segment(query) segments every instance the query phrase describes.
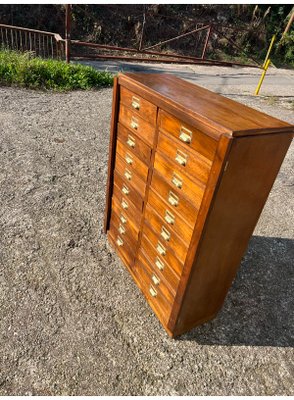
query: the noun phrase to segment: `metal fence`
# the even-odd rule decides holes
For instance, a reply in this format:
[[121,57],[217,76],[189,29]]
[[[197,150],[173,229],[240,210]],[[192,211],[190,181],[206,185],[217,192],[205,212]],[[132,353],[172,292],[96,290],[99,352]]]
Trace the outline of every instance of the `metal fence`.
[[59,34],[20,27],[2,24],[0,24],[0,48],[9,49],[23,52],[27,51],[37,56],[44,58],[61,59],[65,59],[65,42]]

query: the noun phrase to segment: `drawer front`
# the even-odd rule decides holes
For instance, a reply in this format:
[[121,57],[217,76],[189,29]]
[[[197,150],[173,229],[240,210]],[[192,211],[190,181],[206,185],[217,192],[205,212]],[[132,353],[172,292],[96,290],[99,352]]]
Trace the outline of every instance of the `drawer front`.
[[145,218],[149,223],[162,242],[172,248],[175,253],[180,261],[184,264],[186,257],[188,249],[186,244],[175,234],[173,230],[171,230],[169,225],[155,212],[148,203],[145,212]]
[[160,130],[158,141],[157,150],[163,153],[170,160],[174,162],[174,168],[179,170],[189,175],[193,178],[205,184],[207,182],[211,167],[211,161],[204,157],[199,153],[190,151],[179,143],[179,141],[171,139],[164,134]]
[[154,137],[155,133],[155,127],[144,120],[136,114],[130,109],[121,104],[119,112],[119,122],[129,129],[132,132],[136,134],[144,141],[149,145],[153,146]]
[[120,92],[120,99],[121,103],[130,108],[136,114],[150,123],[154,125],[156,124],[157,108],[155,105],[144,99],[140,96],[134,93],[122,86],[121,85]]
[[115,171],[114,172],[114,183],[120,190],[122,194],[132,201],[132,202],[138,210],[142,211],[143,207],[143,200],[141,196],[133,187],[130,183]]
[[186,223],[178,214],[174,213],[173,209],[167,204],[162,200],[159,197],[152,189],[150,189],[148,198],[148,202],[161,218],[168,227],[171,232],[175,232],[179,236],[180,236],[187,247],[189,246],[193,231],[190,226],[186,224]]
[[153,247],[146,236],[143,234],[140,251],[149,262],[155,272],[162,275],[171,289],[172,293],[176,292],[179,282],[179,278],[175,272],[163,258],[164,257],[159,256],[157,252]]
[[116,150],[117,152],[125,162],[130,170],[136,173],[143,181],[147,181],[148,171],[148,166],[142,161],[132,152],[126,147],[124,145],[120,140],[117,140],[117,145]]
[[193,207],[191,202],[186,199],[178,189],[173,187],[169,184],[154,170],[152,175],[151,188],[169,204],[173,211],[182,217],[191,228],[194,228],[198,213],[198,210],[200,206],[200,202],[195,204],[196,208]]
[[151,155],[151,148],[136,135],[122,125],[118,123],[118,129],[117,136],[119,140],[126,145],[127,148],[134,153],[138,157],[147,165],[151,164],[150,163]]
[[118,217],[121,223],[126,226],[126,228],[133,231],[134,233],[134,237],[138,237],[139,227],[139,223],[141,222],[136,219],[131,218],[121,207],[118,201],[115,197],[113,197],[112,202],[112,210]]
[[138,238],[138,230],[137,232],[135,228],[134,230],[134,226],[129,223],[129,224],[123,222],[120,217],[120,214],[116,214],[113,209],[111,215],[111,220],[110,224],[114,224],[113,225],[122,238],[122,239],[126,239],[127,242],[134,245],[137,242]]
[[161,175],[165,177],[166,181],[170,184],[172,188],[176,188],[185,196],[190,200],[192,204],[201,204],[204,192],[204,187],[188,178],[188,176],[175,168],[174,164],[167,159],[158,152],[156,152],[155,156],[154,167]]
[[173,269],[178,276],[181,276],[183,267],[182,263],[181,263],[170,249],[160,239],[154,232],[146,222],[145,221],[143,228],[143,236],[145,235],[148,239],[151,244],[154,248],[156,252],[162,259],[167,264]]
[[152,284],[154,288],[160,290],[161,292],[164,296],[167,301],[171,304],[173,303],[175,294],[171,292],[164,279],[158,272],[153,270],[150,265],[146,258],[141,254],[138,255],[138,260],[142,263],[150,281],[150,284]]
[[146,181],[144,181],[134,172],[129,168],[128,164],[126,164],[125,160],[122,158],[117,154],[116,156],[115,165],[115,169],[119,175],[120,174],[123,177],[137,190],[140,195],[144,198],[145,194],[146,185]]
[[159,113],[159,127],[167,133],[172,135],[175,138],[187,148],[193,149],[201,154],[205,157],[212,161],[214,158],[217,146],[217,141],[212,138],[199,130],[181,121],[169,114],[164,111],[160,110]]
[[122,239],[118,232],[111,226],[108,234],[111,242],[116,249],[119,255],[128,266],[130,266],[133,264],[135,256],[135,252],[128,244],[124,239]]
[[131,201],[124,196],[116,185],[114,185],[113,190],[113,201],[115,201],[120,209],[122,210],[127,217],[129,219],[133,221],[135,225],[139,226],[142,217],[142,213],[133,205]]
[[163,294],[159,288],[155,288],[151,280],[142,263],[137,259],[134,267],[135,273],[140,283],[140,286],[143,292],[149,303],[154,310],[156,314],[160,314],[161,320],[167,323],[169,319],[171,312],[171,306],[168,302]]

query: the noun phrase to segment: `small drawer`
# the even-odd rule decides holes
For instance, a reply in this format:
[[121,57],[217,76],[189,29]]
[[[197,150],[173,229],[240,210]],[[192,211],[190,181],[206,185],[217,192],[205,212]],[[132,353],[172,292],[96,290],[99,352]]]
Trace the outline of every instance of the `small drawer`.
[[164,131],[169,134],[170,134],[186,147],[194,150],[201,154],[205,157],[212,161],[216,152],[217,144],[218,144],[216,140],[202,132],[196,128],[189,125],[181,121],[169,114],[164,111],[160,110],[159,113],[159,127]]
[[170,317],[172,307],[163,294],[159,288],[156,288],[150,279],[150,277],[146,271],[143,264],[137,259],[134,268],[135,274],[138,280],[139,285],[145,296],[148,302],[154,311],[164,323],[167,323]]
[[165,157],[160,153],[156,151],[154,164],[154,168],[162,175],[171,186],[172,188],[177,189],[184,195],[194,204],[201,204],[204,193],[205,186],[201,184],[191,180],[188,176],[177,169],[174,164]]
[[168,183],[154,170],[152,175],[151,188],[164,200],[170,205],[173,211],[182,217],[191,228],[194,228],[198,213],[201,201],[194,205],[198,208],[193,207],[191,202],[187,200],[177,188],[173,187]]
[[119,174],[137,190],[140,195],[144,198],[145,194],[146,185],[146,181],[143,181],[129,166],[121,156],[117,154],[116,156],[115,163],[115,169],[117,172]]
[[151,155],[151,148],[136,135],[122,125],[118,123],[118,129],[117,136],[119,140],[126,145],[127,148],[134,153],[138,157],[147,165],[151,164],[150,163]]
[[130,109],[121,104],[119,112],[119,122],[122,124],[132,132],[136,134],[144,141],[149,145],[153,146],[154,137],[155,133],[155,127],[144,120],[135,113]]
[[147,273],[151,283],[155,289],[159,289],[162,293],[168,302],[171,304],[173,303],[175,295],[175,290],[171,291],[162,275],[152,269],[149,263],[145,257],[141,254],[138,255],[138,259],[143,265]]
[[138,236],[140,221],[131,217],[130,215],[123,210],[119,202],[116,198],[117,197],[113,197],[112,200],[112,208],[113,212],[117,215],[121,223],[126,226],[127,229],[132,231],[133,232],[133,236],[137,238]]
[[130,220],[131,218],[138,227],[139,227],[142,216],[142,214],[134,205],[131,201],[124,196],[116,185],[114,185],[113,190],[113,201],[117,201],[116,202],[119,207]]
[[134,229],[133,225],[125,223],[124,222],[121,217],[121,213],[117,214],[112,209],[110,225],[113,224],[113,225],[121,237],[122,239],[126,239],[126,241],[133,245],[137,242],[138,238],[138,233],[139,232]]
[[208,159],[203,156],[199,153],[191,151],[180,144],[179,141],[172,139],[168,137],[160,131],[157,146],[157,150],[161,152],[171,160],[174,162],[174,168],[186,173],[192,177],[192,178],[205,184],[207,182],[211,168],[212,162]]
[[114,227],[112,226],[111,226],[109,231],[108,232],[109,238],[112,244],[115,248],[117,251],[119,255],[125,263],[129,267],[133,264],[135,256],[135,249],[132,249],[127,242],[123,239],[121,237]]
[[157,107],[155,105],[144,99],[140,96],[132,92],[125,88],[126,87],[120,86],[120,99],[121,103],[130,108],[135,113],[148,122],[154,125],[156,124]]
[[119,140],[117,140],[117,144],[116,151],[124,160],[128,167],[131,171],[135,171],[138,176],[144,181],[148,180],[147,179],[148,173],[148,166],[142,161],[131,151]]
[[178,214],[174,213],[173,209],[166,203],[150,188],[148,199],[148,204],[152,206],[152,207],[158,214],[162,220],[171,232],[175,232],[177,235],[181,237],[187,248],[189,247],[190,241],[192,236],[193,230]]
[[156,254],[160,256],[162,260],[172,268],[178,276],[181,276],[183,267],[183,265],[178,259],[172,250],[161,241],[157,234],[151,229],[149,224],[145,222],[143,228],[143,234],[147,237],[151,244],[154,248],[156,252]]
[[133,187],[129,182],[115,171],[114,172],[114,183],[121,191],[122,195],[123,195],[130,199],[135,206],[138,210],[142,211],[143,207],[143,200],[141,196]]
[[142,252],[154,271],[163,276],[171,290],[175,295],[179,282],[179,278],[175,272],[164,259],[164,257],[159,256],[157,252],[151,244],[147,237],[143,235],[141,242],[140,252]]
[[172,248],[177,255],[178,259],[184,264],[186,257],[188,249],[188,245],[183,242],[179,237],[161,217],[154,210],[148,203],[145,212],[145,218],[149,223],[162,242]]

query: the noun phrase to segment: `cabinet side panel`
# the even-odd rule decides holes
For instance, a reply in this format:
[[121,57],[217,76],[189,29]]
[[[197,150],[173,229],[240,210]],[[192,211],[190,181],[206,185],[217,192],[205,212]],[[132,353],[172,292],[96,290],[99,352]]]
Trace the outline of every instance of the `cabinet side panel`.
[[261,136],[251,136],[234,139],[228,158],[228,163],[224,170],[223,174],[208,215],[193,265],[191,273],[175,328],[175,335],[180,334],[214,317],[221,307],[233,280],[254,229],[292,139],[292,133],[284,133]]

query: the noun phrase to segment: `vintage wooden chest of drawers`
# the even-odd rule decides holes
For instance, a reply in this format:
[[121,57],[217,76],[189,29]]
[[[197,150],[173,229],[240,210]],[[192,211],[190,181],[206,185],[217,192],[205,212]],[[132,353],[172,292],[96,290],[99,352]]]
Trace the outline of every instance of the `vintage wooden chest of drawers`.
[[105,231],[110,241],[164,327],[171,336],[178,335],[213,318],[221,308],[273,183],[292,139],[293,126],[170,75],[160,74],[129,74],[119,74],[114,83],[105,221]]

